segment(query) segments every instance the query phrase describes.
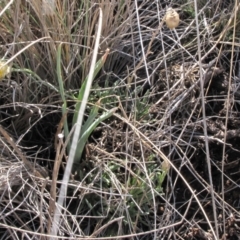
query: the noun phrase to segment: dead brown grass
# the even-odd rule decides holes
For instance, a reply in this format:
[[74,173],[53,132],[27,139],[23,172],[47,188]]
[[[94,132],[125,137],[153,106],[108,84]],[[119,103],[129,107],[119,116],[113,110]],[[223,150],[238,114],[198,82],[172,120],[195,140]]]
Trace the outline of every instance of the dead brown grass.
[[[72,116],[74,102],[73,97],[88,73],[94,44],[99,6],[103,12],[103,28],[98,58],[110,47],[110,55],[102,70],[95,79],[89,101],[90,105],[96,103],[99,98],[103,98],[102,107],[108,109],[119,104],[119,112],[95,130],[86,146],[84,155],[80,161],[82,176],[72,175],[57,239],[217,239],[239,239],[239,201],[238,197],[239,139],[239,79],[238,46],[230,50],[229,45],[233,44],[233,32],[239,20],[233,13],[237,8],[230,0],[228,5],[223,1],[198,1],[198,13],[194,9],[194,1],[172,1],[170,5],[178,11],[181,20],[178,29],[170,31],[162,21],[167,6],[159,1],[111,1],[107,0],[91,1],[55,1],[56,9],[45,14],[40,1],[15,0],[4,10],[9,1],[0,1],[0,26],[1,55],[5,60],[13,57],[11,77],[0,82],[0,119],[1,123],[0,192],[1,196],[0,213],[0,239],[48,239],[56,200],[67,158],[64,149],[64,140],[58,139],[62,124],[61,107],[56,70],[56,51],[59,44],[63,42],[62,71],[68,102],[68,118]],[[200,64],[195,17],[197,13],[199,21],[201,55],[205,56]],[[42,168],[49,170],[49,177],[36,175]],[[162,163],[171,168],[167,174],[167,178],[163,177]],[[205,119],[203,115],[201,90],[204,91]],[[207,171],[207,154],[210,160],[211,172]],[[215,203],[218,218],[214,219],[213,201]],[[205,78],[204,89],[200,89],[200,82]],[[53,169],[54,161],[58,161],[57,170]],[[207,128],[207,137],[203,130],[205,123]],[[208,182],[211,174],[213,186]],[[209,154],[205,151],[207,145],[210,149]]]

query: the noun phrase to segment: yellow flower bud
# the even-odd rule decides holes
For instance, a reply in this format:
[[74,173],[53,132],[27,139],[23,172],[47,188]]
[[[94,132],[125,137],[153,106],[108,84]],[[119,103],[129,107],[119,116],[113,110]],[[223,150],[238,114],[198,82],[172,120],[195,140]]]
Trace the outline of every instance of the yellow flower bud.
[[5,76],[9,74],[11,70],[11,67],[8,65],[7,65],[5,61],[1,60],[0,61],[0,80],[2,80]]
[[165,20],[166,24],[169,29],[173,29],[177,27],[179,24],[180,18],[179,20],[179,15],[174,9],[170,8],[168,8],[165,15]]

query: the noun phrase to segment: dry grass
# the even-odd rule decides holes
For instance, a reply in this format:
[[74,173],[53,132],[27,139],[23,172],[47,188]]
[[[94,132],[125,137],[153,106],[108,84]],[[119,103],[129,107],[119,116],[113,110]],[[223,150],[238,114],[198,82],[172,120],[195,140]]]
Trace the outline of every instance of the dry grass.
[[[98,59],[110,47],[110,53],[106,63],[94,81],[85,115],[89,115],[89,107],[102,98],[101,107],[103,111],[118,106],[118,112],[94,130],[79,162],[78,174],[72,174],[56,239],[239,239],[239,199],[238,195],[239,141],[239,47],[235,42],[238,38],[239,6],[230,1],[228,5],[223,1],[198,1],[197,12],[193,1],[172,1],[169,7],[177,8],[181,21],[177,29],[169,30],[163,20],[167,7],[160,1],[64,1],[56,0],[55,9],[47,8],[38,1],[15,0],[0,2],[0,29],[1,55],[12,67],[11,76],[0,82],[0,119],[1,123],[0,192],[1,196],[0,213],[0,239],[49,239],[54,208],[59,207],[56,203],[67,158],[64,139],[58,138],[64,119],[61,110],[62,103],[58,87],[56,66],[57,47],[62,43],[62,72],[68,107],[68,119],[73,116],[74,97],[89,71],[95,40],[98,18],[98,7],[103,11],[103,25]],[[54,162],[58,163],[59,170],[53,171]],[[49,177],[40,173],[48,169]]]

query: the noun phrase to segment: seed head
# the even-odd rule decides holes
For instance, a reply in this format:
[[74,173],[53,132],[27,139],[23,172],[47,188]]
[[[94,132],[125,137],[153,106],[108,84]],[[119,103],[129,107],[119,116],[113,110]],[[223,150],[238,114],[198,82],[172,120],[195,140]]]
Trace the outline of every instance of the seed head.
[[169,29],[173,29],[177,27],[179,24],[180,18],[179,20],[179,15],[174,9],[170,8],[168,8],[165,15],[165,20],[166,24]]

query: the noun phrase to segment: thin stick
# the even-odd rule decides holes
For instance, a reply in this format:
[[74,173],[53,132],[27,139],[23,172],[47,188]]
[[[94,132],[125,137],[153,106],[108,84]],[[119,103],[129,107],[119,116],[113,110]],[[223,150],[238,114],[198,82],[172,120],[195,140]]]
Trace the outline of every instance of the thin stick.
[[[213,236],[216,240],[219,239],[219,234],[217,220],[216,205],[215,201],[213,185],[211,168],[211,164],[209,148],[207,128],[206,117],[205,107],[205,103],[204,98],[205,100],[204,91],[204,78],[202,65],[202,61],[199,61],[200,75],[200,81],[202,106],[203,125],[204,129],[205,143],[206,155],[208,170],[209,179],[212,204],[215,227],[215,231],[217,232],[212,231]],[[194,1],[195,9],[195,17],[196,25],[198,48],[198,54],[200,60],[201,58],[201,50],[200,46],[201,46],[199,29],[198,18],[198,13],[197,2],[196,0]]]
[[102,28],[102,10],[103,9],[99,8],[99,16],[98,29],[93,54],[90,70],[89,75],[84,94],[80,109],[79,109],[77,121],[75,126],[76,126],[69,154],[69,156],[64,174],[62,184],[60,190],[58,201],[58,205],[54,214],[53,223],[52,229],[51,232],[52,237],[49,239],[54,239],[57,235],[59,222],[60,220],[61,210],[66,196],[67,188],[67,187],[69,180],[76,150],[79,137],[85,110],[87,104],[87,100],[89,95],[92,83],[94,72],[97,56],[99,46],[101,30]]
[[224,138],[223,142],[224,142],[223,146],[222,161],[222,166],[221,171],[222,177],[221,175],[222,193],[222,208],[223,224],[223,232],[224,236],[226,236],[226,232],[225,217],[225,212],[224,189],[224,171],[225,159],[226,145],[228,126],[229,109],[230,105],[230,94],[232,81],[230,80],[232,79],[233,67],[234,50],[235,46],[234,43],[236,34],[236,30],[237,14],[237,1],[235,1],[234,18],[233,36],[232,53],[231,51],[230,71],[228,85],[228,89],[227,98],[225,103],[226,111],[225,125]]

